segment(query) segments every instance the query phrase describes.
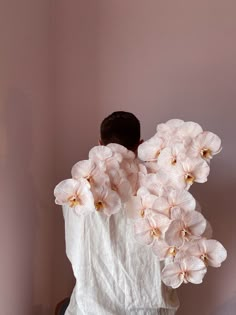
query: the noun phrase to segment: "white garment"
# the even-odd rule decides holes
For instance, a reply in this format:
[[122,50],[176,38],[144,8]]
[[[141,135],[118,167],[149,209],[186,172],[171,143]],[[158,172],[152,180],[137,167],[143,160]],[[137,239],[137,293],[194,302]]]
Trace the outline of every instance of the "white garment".
[[72,209],[66,206],[63,209],[65,224],[66,252],[72,266],[74,275],[76,279],[76,285],[72,294],[70,303],[65,314],[72,315],[174,315],[179,304],[176,292],[170,288],[168,288],[161,282],[160,273],[160,263],[157,258],[147,246],[140,245],[134,240],[132,224],[125,215],[123,210],[116,214],[109,217],[105,216],[102,212],[95,212],[86,216],[77,216]]

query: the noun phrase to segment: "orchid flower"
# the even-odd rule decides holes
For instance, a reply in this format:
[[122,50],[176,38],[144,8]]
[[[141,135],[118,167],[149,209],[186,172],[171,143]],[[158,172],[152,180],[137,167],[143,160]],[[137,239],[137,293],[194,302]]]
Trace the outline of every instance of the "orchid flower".
[[98,160],[103,161],[107,159],[112,157],[113,153],[111,149],[106,146],[100,145],[92,148],[89,152],[89,159],[93,160],[94,161]]
[[152,209],[153,204],[157,197],[154,195],[150,194],[148,190],[144,187],[140,187],[137,193],[137,196],[133,196],[126,202],[125,207],[127,214],[128,217],[132,219],[144,218],[147,213],[153,210]]
[[173,220],[170,224],[168,229],[165,234],[165,239],[169,245],[175,246],[179,248],[186,242],[184,241],[189,241],[198,238],[202,235],[205,230],[206,226],[206,221],[202,214],[198,212],[194,211],[185,211],[179,208],[173,208],[171,211],[171,219]]
[[136,220],[134,224],[135,239],[139,242],[143,244],[149,245],[154,242],[160,238],[163,238],[165,232],[169,225],[170,221],[166,216],[160,213],[156,213],[153,215],[147,215],[145,218]]
[[136,190],[137,186],[138,175],[139,169],[139,164],[137,160],[136,159],[134,152],[131,151],[127,149],[123,146],[115,143],[111,143],[107,145],[113,151],[114,157],[114,158],[118,158],[116,154],[118,154],[122,156],[122,160],[119,160],[119,169],[123,170],[127,179],[130,183],[133,189],[133,193]]
[[165,144],[164,140],[156,135],[154,136],[148,140],[140,144],[138,148],[138,157],[143,161],[148,162],[152,162],[157,160],[159,155],[161,151],[165,146]]
[[168,179],[167,175],[164,172],[162,177],[159,176],[159,174],[141,174],[140,172],[139,177],[139,181],[140,187],[144,187],[152,194],[158,196],[162,196],[166,184]]
[[199,284],[202,283],[203,278],[207,270],[207,269],[204,263],[201,259],[194,257],[191,256],[189,257],[184,258],[180,261],[170,263],[163,268],[162,273],[162,280],[166,285],[171,287],[175,289],[179,287],[182,283],[186,283],[190,282],[195,284]]
[[89,159],[93,161],[95,163],[101,168],[102,168],[106,169],[108,164],[111,167],[119,168],[119,164],[122,160],[122,158],[121,154],[118,153],[114,154],[112,150],[107,146],[99,145],[101,146],[96,146],[92,148],[89,152]]
[[184,121],[180,119],[171,119],[169,120],[165,123],[158,124],[156,128],[157,132],[164,132],[162,133],[173,131],[171,130],[175,130],[184,124]]
[[165,148],[161,151],[157,161],[159,168],[164,168],[162,169],[170,170],[178,165],[181,158],[185,152],[185,148],[183,143],[177,143],[171,147],[167,147]]
[[154,173],[157,174],[155,173],[159,172],[160,168],[158,164],[157,165],[157,160],[153,161],[148,161],[144,162],[146,168],[149,174],[150,173]]
[[139,169],[139,164],[137,160],[124,159],[121,163],[120,166],[123,171],[124,169],[125,175],[126,173],[126,178],[129,182],[132,188],[131,194],[134,195],[136,194],[139,187],[138,185],[140,168]]
[[85,178],[89,182],[91,186],[98,185],[106,184],[109,180],[109,179],[108,175],[104,173],[104,170],[100,168],[91,160],[84,160],[76,163],[72,168],[71,173],[73,178],[78,180],[81,178]]
[[74,208],[75,212],[79,215],[86,214],[91,212],[95,210],[94,207],[94,203],[93,196],[90,190],[90,186],[86,179],[81,178],[80,180],[70,179],[64,180],[57,185],[54,190],[54,194],[56,198],[55,203],[61,205],[67,205],[72,208]]
[[121,200],[118,194],[107,186],[102,186],[93,190],[94,202],[95,209],[99,212],[102,212],[108,216],[109,216],[118,212],[121,210]]
[[196,206],[196,202],[194,198],[189,192],[185,190],[182,190],[168,189],[161,197],[157,198],[153,205],[153,208],[156,209],[161,212],[167,214],[165,215],[170,216],[171,212],[172,209],[177,207],[186,211],[192,211],[194,210]]
[[205,131],[205,132],[200,133],[194,140],[193,138],[192,144],[189,151],[189,154],[196,157],[201,157],[208,162],[212,159],[213,155],[214,155],[220,152],[222,148],[221,147],[221,139],[216,135],[214,133]]
[[190,122],[185,122],[178,128],[177,135],[175,135],[181,139],[185,145],[188,145],[191,141],[191,140],[197,136],[203,131],[201,126],[198,124],[194,122],[188,121]]
[[152,248],[153,252],[158,258],[161,261],[165,260],[172,261],[173,261],[176,255],[179,250],[177,247],[169,245],[166,241],[161,239],[154,243]]
[[134,152],[133,152],[129,150],[123,146],[119,144],[115,143],[111,143],[106,146],[109,147],[112,151],[113,153],[117,153],[121,155],[123,158],[124,159],[132,160],[135,159],[135,155]]
[[170,171],[170,179],[173,185],[176,187],[182,188],[189,189],[191,185],[195,182],[199,183],[203,183],[207,181],[207,178],[209,174],[210,170],[209,166],[206,161],[201,160],[203,159],[194,158],[190,159],[191,158],[186,157],[186,159],[183,159],[179,165],[178,164],[174,171]]
[[124,171],[123,173],[122,170],[114,170],[111,172],[109,172],[110,184],[112,190],[117,192],[123,202],[127,202],[131,195],[132,197],[133,192],[131,184],[128,180],[126,175]]
[[194,256],[199,258],[208,266],[216,267],[220,267],[222,262],[226,259],[227,255],[227,253],[225,249],[221,243],[215,240],[211,239],[208,240],[203,238],[193,243],[191,247],[190,245],[185,255],[189,255]]
[[168,120],[165,124],[161,124],[157,125],[157,136],[165,140],[166,146],[171,147],[175,145],[175,144],[179,142],[183,142],[184,144],[184,140],[181,134],[178,134],[178,130],[186,123],[183,120],[179,119],[170,119],[172,120]]
[[174,135],[176,141],[176,133],[179,128],[184,124],[184,121],[179,119],[172,119],[170,120],[169,120],[165,123],[158,124],[156,130],[157,130],[157,134],[160,138],[161,137],[167,141],[169,145],[169,142]]

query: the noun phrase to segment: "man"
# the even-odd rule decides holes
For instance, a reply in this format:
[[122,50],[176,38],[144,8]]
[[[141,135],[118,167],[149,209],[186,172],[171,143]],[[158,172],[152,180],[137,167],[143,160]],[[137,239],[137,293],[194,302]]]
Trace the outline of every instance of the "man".
[[[132,226],[123,210],[109,217],[100,212],[95,212],[86,216],[77,216],[69,207],[63,207],[65,223],[66,247],[67,256],[71,262],[76,281],[76,285],[72,294],[70,302],[65,314],[70,315],[147,315],[174,315],[178,306],[178,300],[174,290],[163,286],[160,276],[161,267],[157,258],[148,247],[139,244],[134,240]],[[140,124],[138,119],[131,113],[120,111],[111,114],[103,120],[100,130],[100,144],[118,143],[135,153],[140,142]]]
[[136,118],[134,114],[127,112],[122,111],[118,111],[113,113],[104,119],[101,124],[100,129],[100,144],[105,145],[112,143],[116,143],[122,145],[128,149],[136,153],[138,146],[142,141],[140,138],[140,121]]

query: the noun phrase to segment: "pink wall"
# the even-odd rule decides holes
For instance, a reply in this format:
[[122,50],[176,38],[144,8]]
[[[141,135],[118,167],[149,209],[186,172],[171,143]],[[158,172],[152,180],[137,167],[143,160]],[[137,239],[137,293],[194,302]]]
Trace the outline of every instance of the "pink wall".
[[[97,1],[85,0],[87,1],[71,1],[69,4],[65,1],[56,1],[54,8],[54,35],[55,75],[55,87],[56,91],[55,98],[56,156],[55,162],[56,170],[55,184],[64,179],[70,177],[70,173],[72,165],[79,160],[87,158],[88,150],[97,143],[98,138],[99,108],[97,105],[98,93],[98,60],[97,51],[98,43],[96,27],[98,22],[97,5]],[[74,282],[71,267],[65,255],[64,238],[64,223],[62,215],[61,208],[57,207],[55,226],[55,233],[57,241],[55,245],[54,259],[56,268],[54,270],[54,290],[53,294],[54,304],[67,295],[70,295],[73,288]]]
[[0,305],[3,315],[50,315],[56,303],[70,293],[74,282],[70,266],[65,256],[63,220],[60,208],[53,205],[52,190],[56,183],[70,176],[70,168],[77,161],[87,157],[87,150],[97,142],[99,123],[103,117],[113,111],[122,109],[134,112],[141,119],[145,139],[153,134],[157,123],[175,117],[197,121],[206,129],[212,130],[222,137],[224,150],[212,163],[212,172],[208,184],[196,186],[194,192],[204,208],[204,213],[213,225],[216,238],[226,246],[229,256],[222,268],[209,271],[202,286],[185,286],[179,290],[182,305],[179,314],[184,315],[230,315],[235,313],[236,276],[233,265],[236,259],[234,226],[235,216],[232,197],[236,179],[234,163],[235,149],[234,143],[235,129],[235,91],[236,67],[235,56],[236,6],[235,1],[201,0],[160,1],[156,0],[143,1],[139,0],[70,0],[40,0],[5,0],[0,3],[0,43],[1,57],[0,88],[0,160],[1,176],[0,183],[1,205],[0,237],[1,259]]
[[[57,105],[62,107],[58,110],[58,138],[57,179],[68,177],[71,166],[76,161],[85,157],[89,148],[96,143],[99,122],[106,115],[115,110],[122,109],[135,112],[142,122],[144,139],[154,134],[157,122],[162,122],[174,117],[197,121],[204,127],[222,136],[224,151],[212,162],[212,172],[208,184],[194,187],[194,192],[204,208],[204,213],[213,225],[215,237],[223,242],[228,250],[229,257],[221,269],[209,270],[203,286],[185,286],[179,290],[182,305],[179,314],[184,315],[226,315],[235,313],[236,275],[232,266],[236,259],[234,226],[235,214],[232,198],[236,179],[234,163],[235,148],[234,144],[236,108],[235,110],[236,48],[235,36],[236,28],[236,1],[199,0],[163,1],[151,0],[147,1],[133,0],[67,1],[59,0],[56,7],[57,33],[56,39],[57,55]],[[57,229],[58,237],[63,234],[61,219]],[[61,256],[64,248],[58,248],[57,255]],[[65,268],[60,266],[60,272]]]
[[1,206],[0,235],[1,262],[0,275],[0,313],[6,315],[41,315],[52,314],[52,289],[53,225],[55,212],[52,195],[53,184],[52,180],[53,172],[53,112],[49,81],[51,69],[49,52],[50,46],[50,36],[49,25],[51,10],[50,3],[46,0],[37,1],[33,0],[6,0],[0,2],[0,49],[1,53],[0,90],[0,191]]

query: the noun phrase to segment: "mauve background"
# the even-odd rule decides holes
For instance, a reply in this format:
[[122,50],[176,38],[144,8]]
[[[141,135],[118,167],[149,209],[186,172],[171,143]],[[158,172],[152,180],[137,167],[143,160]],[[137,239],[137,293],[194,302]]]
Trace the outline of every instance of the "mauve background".
[[142,122],[142,132],[144,140],[153,135],[157,123],[174,117],[199,122],[203,127],[216,133],[223,139],[223,152],[213,160],[209,181],[203,185],[195,185],[192,191],[203,207],[204,213],[214,227],[214,237],[222,242],[228,251],[228,259],[220,269],[209,269],[203,284],[198,286],[191,285],[183,286],[179,291],[181,307],[177,315],[234,315],[236,307],[236,273],[233,265],[236,261],[235,240],[235,197],[236,179],[235,162],[236,150],[235,146],[236,52],[236,2],[232,0],[183,0],[176,1],[145,0],[0,0],[0,175],[1,212],[0,231],[1,265],[0,270],[0,302],[2,315],[52,315],[56,303],[70,293],[74,283],[71,267],[65,256],[62,210],[54,205],[52,192],[55,185],[61,180],[69,177],[71,167],[76,161],[87,158],[88,151],[97,141],[100,121],[114,110],[133,111]]

